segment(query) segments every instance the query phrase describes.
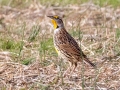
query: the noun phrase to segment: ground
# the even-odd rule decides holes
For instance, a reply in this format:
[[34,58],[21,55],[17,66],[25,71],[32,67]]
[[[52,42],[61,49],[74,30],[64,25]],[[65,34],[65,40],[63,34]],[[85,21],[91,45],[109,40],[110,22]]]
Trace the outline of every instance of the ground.
[[[96,5],[92,3],[85,3],[78,5],[74,4],[74,5],[59,6],[50,5],[46,6],[39,3],[34,2],[29,5],[23,9],[6,6],[1,6],[0,13],[0,86],[1,90],[120,90],[120,8],[116,8],[109,6],[102,6]],[[94,69],[88,65],[81,62],[78,63],[78,66],[74,72],[69,76],[63,77],[63,74],[68,67],[69,67],[69,63],[59,58],[54,48],[52,39],[53,33],[53,27],[51,22],[47,15],[58,15],[62,17],[67,31],[73,36],[80,46],[85,54],[89,57],[90,61],[96,64],[97,68],[98,69]]]

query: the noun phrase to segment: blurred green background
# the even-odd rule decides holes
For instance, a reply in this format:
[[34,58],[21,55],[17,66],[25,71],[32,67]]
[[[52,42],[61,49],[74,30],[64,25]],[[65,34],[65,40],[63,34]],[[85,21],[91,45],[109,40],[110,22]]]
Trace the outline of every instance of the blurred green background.
[[119,7],[120,5],[120,0],[0,0],[0,4],[3,5],[5,5],[13,7],[17,7],[22,8],[26,7],[32,2],[39,2],[43,5],[44,5],[48,6],[46,5],[59,6],[60,5],[65,6],[71,4],[75,4],[79,5],[86,2],[88,3],[89,2],[93,3],[100,6],[108,6],[109,5],[115,7]]

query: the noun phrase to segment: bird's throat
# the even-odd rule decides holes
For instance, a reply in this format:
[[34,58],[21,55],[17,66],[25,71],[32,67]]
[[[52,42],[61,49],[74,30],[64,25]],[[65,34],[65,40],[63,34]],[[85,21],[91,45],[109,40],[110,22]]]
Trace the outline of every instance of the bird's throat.
[[54,20],[52,20],[52,22],[55,30],[56,29],[58,28],[57,22]]

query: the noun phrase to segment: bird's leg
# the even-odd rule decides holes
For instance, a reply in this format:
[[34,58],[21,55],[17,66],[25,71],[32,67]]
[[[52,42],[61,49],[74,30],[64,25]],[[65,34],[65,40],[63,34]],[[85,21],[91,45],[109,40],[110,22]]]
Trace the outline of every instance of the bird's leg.
[[71,76],[72,74],[75,70],[77,66],[77,63],[74,63],[74,65],[70,73]]
[[70,63],[70,67],[65,71],[63,75],[64,77],[68,75],[67,72],[68,74],[69,70],[70,72],[73,65],[74,64],[70,62],[69,65]]

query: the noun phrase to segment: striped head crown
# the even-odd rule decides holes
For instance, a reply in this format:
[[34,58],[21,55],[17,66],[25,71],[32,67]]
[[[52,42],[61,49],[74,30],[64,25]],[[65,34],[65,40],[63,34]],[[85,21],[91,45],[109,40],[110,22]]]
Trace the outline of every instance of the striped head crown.
[[65,27],[64,26],[62,19],[58,16],[56,15],[52,16],[47,16],[52,19],[52,23],[54,27],[54,29],[61,28]]

